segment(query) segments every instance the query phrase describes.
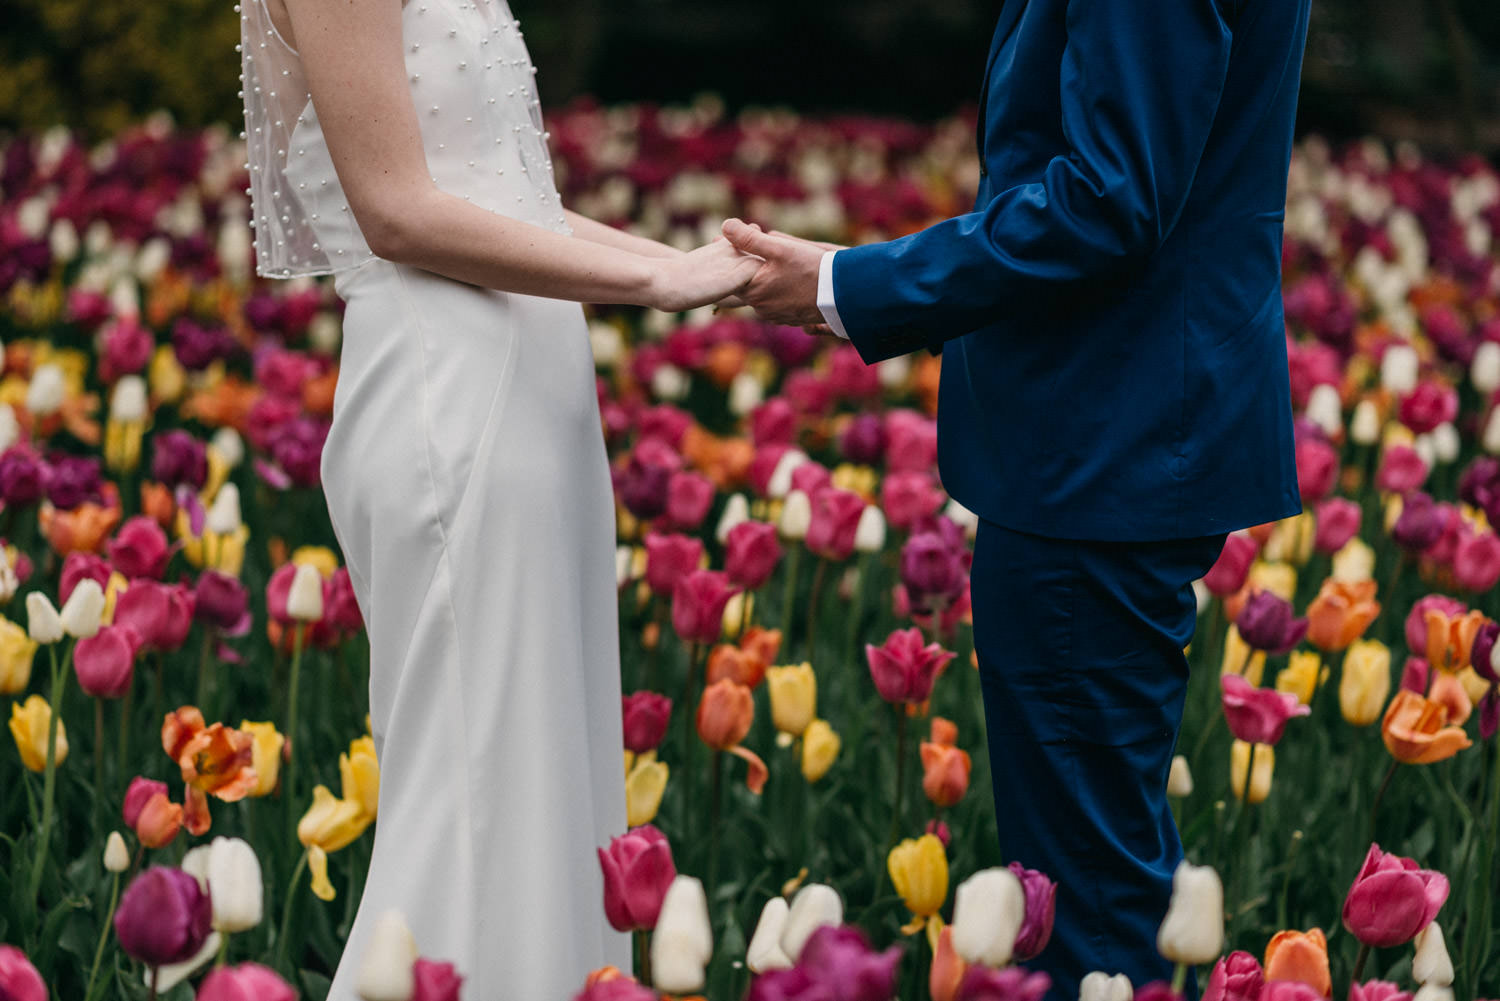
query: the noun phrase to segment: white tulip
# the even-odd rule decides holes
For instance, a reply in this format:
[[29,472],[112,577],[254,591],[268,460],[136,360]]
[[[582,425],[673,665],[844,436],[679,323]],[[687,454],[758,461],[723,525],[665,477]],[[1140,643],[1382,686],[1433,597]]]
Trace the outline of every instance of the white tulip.
[[1178,798],[1185,798],[1191,795],[1194,786],[1189,764],[1185,756],[1181,755],[1175,755],[1171,763],[1167,788],[1167,795]]
[[1396,344],[1386,348],[1381,361],[1381,381],[1382,387],[1396,394],[1406,394],[1415,389],[1418,379],[1419,360],[1416,352],[1410,345]]
[[617,590],[624,587],[630,581],[633,561],[633,553],[631,547],[624,545],[617,547],[615,564],[616,572],[616,582]]
[[1470,377],[1474,388],[1481,394],[1488,395],[1500,387],[1500,343],[1485,341],[1478,346],[1471,362]]
[[1192,582],[1194,591],[1196,611],[1201,615],[1208,607],[1213,597],[1212,593],[1207,587],[1201,578]]
[[410,1001],[415,988],[413,967],[418,955],[418,949],[401,913],[395,910],[387,910],[378,919],[365,950],[356,981],[356,991],[364,1001]]
[[57,411],[63,403],[66,392],[65,376],[60,366],[49,362],[41,365],[34,371],[28,386],[25,405],[28,411],[37,416],[47,416]]
[[1362,400],[1356,405],[1351,420],[1349,431],[1351,439],[1358,445],[1367,446],[1372,445],[1379,439],[1381,432],[1381,424],[1378,412],[1372,401]]
[[964,530],[966,537],[971,541],[976,537],[980,518],[976,513],[970,510],[956,500],[950,499],[943,512],[946,517]]
[[1435,467],[1437,458],[1436,447],[1431,433],[1422,433],[1414,437],[1411,446],[1413,450],[1422,461],[1429,471]]
[[747,949],[746,964],[752,972],[759,974],[774,970],[791,968],[794,964],[781,948],[780,941],[789,913],[789,905],[784,897],[776,896],[768,900],[763,909]]
[[973,874],[958,886],[954,899],[952,943],[956,952],[966,963],[978,963],[993,968],[1001,967],[1010,961],[1015,941],[1025,919],[1025,893],[1019,880],[1008,868],[992,867]]
[[[209,934],[197,953],[189,959],[179,963],[164,965],[157,969],[155,984],[158,995],[163,995],[191,977],[202,967],[212,960],[220,947],[222,935],[215,931]],[[145,972],[143,980],[149,988],[152,982],[152,970],[148,968]]]
[[243,460],[245,451],[242,437],[233,428],[223,427],[214,433],[207,447],[217,452],[224,460],[228,467],[233,468],[239,465]]
[[140,375],[129,374],[121,377],[112,389],[110,399],[110,418],[122,422],[141,422],[146,418],[148,410],[148,395],[146,381]]
[[62,625],[67,634],[79,639],[94,637],[100,629],[106,604],[106,594],[96,579],[82,578],[75,585],[61,611],[60,617]]
[[215,837],[212,843],[207,865],[207,873],[213,912],[213,924],[216,929],[228,933],[241,932],[257,926],[262,921],[264,887],[260,863],[252,847],[241,838]]
[[784,453],[778,462],[767,484],[767,495],[774,499],[784,499],[792,489],[792,475],[797,467],[809,461],[808,456],[800,450],[793,448]]
[[1455,1001],[1455,994],[1450,986],[1435,984],[1424,984],[1413,994],[1413,1001]]
[[1342,415],[1342,404],[1337,388],[1326,383],[1320,383],[1313,388],[1309,396],[1305,412],[1305,416],[1331,436],[1337,435],[1343,428]]
[[689,376],[676,366],[669,364],[662,364],[654,372],[651,381],[652,391],[656,398],[666,401],[679,401],[688,395],[690,384]]
[[1223,887],[1218,873],[1211,866],[1196,866],[1182,860],[1173,875],[1173,889],[1168,911],[1158,931],[1157,940],[1158,950],[1163,957],[1175,963],[1200,965],[1215,962],[1222,952],[1224,936],[1223,917]]
[[177,867],[193,876],[197,881],[200,887],[205,893],[209,892],[208,873],[208,863],[211,851],[211,844],[200,844],[188,850]]
[[780,949],[793,963],[797,961],[806,942],[819,927],[840,925],[843,921],[843,903],[836,890],[826,884],[808,883],[798,890],[791,902],[788,914],[779,939]]
[[139,296],[135,280],[127,275],[121,275],[112,282],[109,293],[112,311],[118,316],[138,317],[140,312]]
[[21,202],[16,211],[15,220],[17,226],[27,238],[34,240],[40,238],[47,230],[49,224],[51,207],[48,198],[42,195],[36,195]]
[[12,405],[0,405],[0,451],[10,448],[20,439],[21,430]]
[[240,528],[242,521],[238,487],[232,482],[226,482],[219,487],[205,517],[205,527],[207,531],[222,535],[231,535]]
[[591,350],[595,365],[601,368],[613,368],[624,354],[624,343],[619,329],[612,324],[596,320],[589,324],[588,328]]
[[171,252],[170,243],[163,237],[154,237],[141,246],[136,258],[134,268],[136,276],[143,282],[149,285],[161,272],[169,261]]
[[734,377],[729,388],[728,399],[728,410],[736,416],[743,417],[748,415],[764,401],[764,390],[759,380],[750,372],[741,372]]
[[64,218],[54,222],[49,233],[49,245],[50,251],[54,258],[61,262],[71,261],[77,254],[80,246],[80,240],[76,229],[70,220]]
[[10,602],[19,588],[20,583],[10,562],[5,557],[0,551],[0,603]]
[[1435,457],[1439,464],[1452,464],[1458,457],[1461,446],[1460,437],[1457,430],[1451,422],[1444,422],[1433,429],[1430,435]]
[[869,505],[864,508],[856,528],[854,543],[855,550],[861,553],[878,553],[884,548],[886,540],[887,524],[885,516],[877,505]]
[[650,947],[654,986],[668,993],[680,994],[698,990],[703,986],[705,969],[712,955],[713,943],[706,898],[702,883],[696,878],[679,874],[670,885],[664,897]]
[[129,869],[131,863],[129,852],[123,837],[118,830],[112,830],[107,839],[103,859],[103,864],[106,870],[112,873],[122,873]]
[[308,341],[315,350],[332,355],[338,353],[342,335],[341,322],[335,314],[327,311],[320,311],[311,320],[308,327]]
[[28,617],[28,635],[35,642],[42,645],[52,644],[61,639],[64,633],[61,617],[48,597],[40,591],[30,591],[25,599]]
[[1445,943],[1444,934],[1438,922],[1432,921],[1413,939],[1416,950],[1412,965],[1412,976],[1420,985],[1450,986],[1453,982],[1455,971]]
[[910,375],[911,369],[910,355],[900,355],[877,364],[877,374],[882,387],[889,389],[897,389],[905,385]]
[[721,545],[726,543],[730,532],[738,525],[750,519],[750,513],[748,500],[743,493],[737,493],[730,496],[727,502],[716,527],[715,536],[717,540]]
[[792,490],[785,498],[778,527],[781,535],[788,540],[799,541],[806,537],[811,521],[811,507],[809,498],[802,490]]
[[1079,1001],[1131,1001],[1134,992],[1132,984],[1124,974],[1109,975],[1101,971],[1095,971],[1086,975],[1081,982]]
[[315,622],[323,617],[322,578],[316,567],[306,563],[297,565],[287,599],[287,614],[293,618],[305,622]]
[[1481,448],[1490,455],[1500,455],[1500,407],[1495,407],[1490,412],[1484,426],[1481,436]]

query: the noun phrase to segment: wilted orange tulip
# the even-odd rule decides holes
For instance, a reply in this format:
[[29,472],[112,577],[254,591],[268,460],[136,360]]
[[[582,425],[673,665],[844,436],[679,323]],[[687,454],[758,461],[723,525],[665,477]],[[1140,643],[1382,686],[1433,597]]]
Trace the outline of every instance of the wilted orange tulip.
[[227,802],[239,801],[255,789],[257,781],[254,766],[254,738],[252,734],[227,727],[217,722],[196,733],[188,740],[177,757],[183,780],[188,785]]
[[206,722],[200,710],[194,706],[185,705],[165,716],[161,733],[162,746],[168,757],[175,761],[179,760],[185,747],[197,734],[206,728]]
[[1427,659],[1434,670],[1445,672],[1456,672],[1469,665],[1474,638],[1486,620],[1482,612],[1472,609],[1462,616],[1450,617],[1439,609],[1428,608],[1424,614],[1427,640]]
[[1415,692],[1403,688],[1397,692],[1387,709],[1382,722],[1382,738],[1389,752],[1399,761],[1410,764],[1425,764],[1448,759],[1472,743],[1461,727],[1448,725],[1448,710],[1442,703],[1430,700]]
[[202,836],[211,828],[211,817],[206,793],[195,786],[188,785],[184,791],[183,818],[184,826],[195,836]]
[[1266,981],[1292,981],[1304,983],[1316,990],[1324,997],[1332,997],[1332,986],[1326,937],[1320,928],[1314,928],[1306,932],[1287,930],[1276,933],[1267,946],[1264,963],[1264,977]]
[[1457,675],[1444,672],[1435,672],[1432,677],[1427,697],[1429,701],[1441,704],[1447,712],[1447,721],[1454,726],[1462,726],[1471,714],[1473,705],[1461,680]]
[[731,679],[725,678],[711,684],[704,691],[697,710],[696,723],[698,734],[703,741],[717,750],[726,750],[740,743],[748,733],[753,720],[754,704],[750,688]]
[[1307,611],[1308,624],[1307,640],[1324,651],[1343,650],[1360,637],[1379,614],[1382,605],[1375,599],[1376,585],[1373,580],[1346,582],[1328,578],[1323,583],[1317,596],[1309,605]]

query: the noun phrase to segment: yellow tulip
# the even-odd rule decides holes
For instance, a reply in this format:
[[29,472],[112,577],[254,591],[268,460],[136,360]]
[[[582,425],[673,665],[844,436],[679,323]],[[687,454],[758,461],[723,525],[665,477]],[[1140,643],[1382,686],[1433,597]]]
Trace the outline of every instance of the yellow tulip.
[[[1269,795],[1274,767],[1274,749],[1271,745],[1255,744],[1253,774],[1251,778],[1248,802],[1253,805],[1263,802]],[[1250,744],[1236,739],[1231,747],[1231,785],[1236,798],[1245,799],[1246,772],[1250,767]]]
[[325,546],[303,545],[291,552],[290,561],[297,565],[305,564],[313,566],[324,580],[331,578],[339,565],[338,557],[332,550]]
[[326,902],[334,899],[336,895],[335,891],[328,877],[327,866],[327,852],[315,844],[308,846],[307,857],[308,865],[311,876],[311,889],[315,896]]
[[29,683],[34,657],[38,644],[29,637],[28,630],[0,615],[0,694],[15,694],[25,689]]
[[665,763],[657,761],[653,749],[636,757],[627,752],[627,767],[626,783],[627,827],[634,827],[651,822],[655,817],[660,805],[669,775],[669,768]]
[[116,472],[127,472],[135,470],[140,463],[142,439],[144,432],[144,422],[137,420],[118,420],[110,417],[105,424],[103,448],[103,455],[107,468]]
[[809,662],[798,665],[767,668],[765,676],[774,726],[780,731],[794,737],[802,735],[816,716],[816,679]]
[[915,839],[905,839],[891,850],[888,857],[888,870],[896,890],[916,919],[902,930],[908,934],[917,930],[926,923],[926,919],[935,914],[946,900],[949,876],[945,850],[941,841],[934,835],[929,833]]
[[201,537],[192,535],[186,511],[179,508],[173,527],[175,535],[183,542],[182,552],[190,564],[196,567],[208,567],[233,576],[238,576],[243,566],[245,547],[250,535],[248,527],[242,523],[231,533],[217,533],[205,529]]
[[1251,651],[1240,635],[1236,625],[1231,623],[1227,629],[1220,675],[1232,673],[1240,674],[1253,685],[1260,687],[1265,668],[1266,656],[1265,651]]
[[228,459],[219,448],[210,443],[205,449],[207,472],[205,483],[200,493],[200,498],[205,508],[210,507],[220,488],[227,480],[231,470],[231,465]]
[[1269,562],[1257,559],[1252,565],[1248,578],[1250,584],[1254,587],[1269,591],[1287,601],[1293,601],[1296,590],[1297,574],[1296,568],[1286,562]]
[[257,785],[247,794],[251,797],[263,797],[271,794],[277,787],[285,739],[271,722],[253,722],[246,720],[240,724],[239,729],[251,734],[253,738],[253,766],[257,779]]
[[1404,500],[1400,495],[1392,493],[1386,497],[1383,515],[1384,519],[1383,526],[1385,531],[1388,535],[1398,520],[1404,508]]
[[1356,583],[1372,579],[1374,567],[1374,550],[1366,543],[1357,537],[1351,539],[1333,556],[1331,576],[1337,581],[1345,583]]
[[1380,719],[1391,687],[1391,654],[1389,648],[1377,640],[1360,640],[1351,645],[1345,655],[1339,687],[1340,710],[1345,721],[1354,726],[1367,726]]
[[359,802],[334,797],[327,787],[320,784],[313,789],[313,802],[297,825],[297,837],[306,846],[317,846],[326,852],[340,849],[359,837],[368,826],[371,818],[364,814]]
[[874,497],[878,486],[878,474],[871,466],[842,463],[833,470],[831,478],[832,485],[868,497]]
[[101,624],[108,625],[113,624],[113,617],[118,597],[128,586],[128,579],[118,571],[112,571],[106,583],[105,590],[105,606],[101,618]]
[[1295,651],[1290,654],[1288,665],[1278,673],[1275,683],[1275,689],[1280,692],[1294,694],[1302,705],[1306,705],[1310,703],[1317,689],[1327,677],[1329,671],[1323,666],[1320,654],[1313,651]]
[[1310,510],[1277,522],[1262,552],[1267,560],[1285,561],[1299,567],[1306,564],[1312,553],[1316,527],[1314,514]]
[[841,748],[841,739],[828,722],[821,719],[814,719],[808,726],[802,735],[801,769],[806,781],[814,783],[821,779],[829,770],[837,758]]
[[357,803],[365,816],[372,819],[377,816],[378,796],[380,772],[372,736],[363,736],[352,741],[348,752],[340,755],[339,763],[343,798]]
[[[13,703],[9,726],[25,767],[34,772],[45,772],[46,766],[48,733],[51,720],[51,710],[47,700],[38,694],[32,694],[22,703]],[[55,763],[60,766],[67,756],[68,746],[64,722],[59,718],[56,739]]]
[[738,640],[741,622],[749,622],[753,620],[755,605],[753,592],[740,592],[731,597],[726,604],[722,616],[721,627],[725,640]]
[[147,376],[152,398],[164,402],[176,402],[182,395],[186,387],[186,374],[176,357],[173,348],[169,345],[161,345],[156,350],[149,365]]
[[1477,706],[1487,693],[1489,689],[1489,682],[1485,681],[1471,665],[1466,667],[1457,673],[1457,679],[1461,684],[1471,703]]

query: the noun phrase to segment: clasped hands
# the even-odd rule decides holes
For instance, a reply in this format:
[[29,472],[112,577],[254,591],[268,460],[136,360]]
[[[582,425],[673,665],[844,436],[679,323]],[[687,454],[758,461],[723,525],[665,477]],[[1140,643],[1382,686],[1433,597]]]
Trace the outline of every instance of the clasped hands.
[[725,239],[740,252],[760,258],[763,262],[750,281],[733,297],[722,302],[722,306],[744,305],[753,308],[760,318],[771,323],[802,327],[810,334],[831,334],[817,303],[820,264],[826,251],[845,249],[837,245],[806,240],[777,231],[765,232],[758,226],[733,218],[724,222],[722,231]]

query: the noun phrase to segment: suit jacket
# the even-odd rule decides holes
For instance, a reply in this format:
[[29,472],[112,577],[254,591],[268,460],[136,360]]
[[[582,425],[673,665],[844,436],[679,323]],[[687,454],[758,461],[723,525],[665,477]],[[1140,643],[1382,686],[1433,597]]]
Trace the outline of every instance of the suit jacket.
[[1212,535],[1299,512],[1280,276],[1286,184],[1310,0],[1007,0],[994,35],[979,118],[980,186],[974,211],[897,240],[839,251],[832,263],[837,311],[854,346],[868,363],[924,347],[943,351],[939,425],[939,469],[948,492],[980,516],[1016,530],[1055,537],[1132,541]]

